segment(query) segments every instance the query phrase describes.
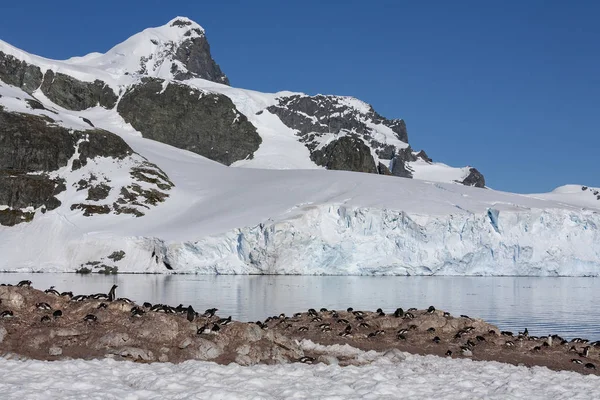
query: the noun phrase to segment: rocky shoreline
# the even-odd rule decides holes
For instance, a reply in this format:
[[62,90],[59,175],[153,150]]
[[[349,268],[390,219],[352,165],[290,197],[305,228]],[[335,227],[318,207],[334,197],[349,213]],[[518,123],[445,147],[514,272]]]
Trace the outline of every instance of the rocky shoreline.
[[596,367],[600,367],[600,343],[579,339],[566,340],[555,335],[540,337],[529,336],[526,331],[520,333],[502,332],[496,327],[482,320],[466,316],[456,317],[430,306],[429,310],[399,309],[390,314],[382,311],[313,309],[292,315],[279,315],[255,322],[241,322],[218,316],[216,310],[198,312],[190,307],[146,303],[139,305],[125,298],[115,298],[114,293],[86,295],[59,293],[51,288],[44,291],[34,289],[27,280],[17,285],[0,285],[0,356],[44,360],[113,358],[141,362],[168,362],[177,363],[192,359],[228,364],[234,362],[242,365],[287,363],[294,362],[357,365],[369,362],[359,356],[360,350],[387,353],[392,357],[401,352],[510,363],[515,365],[544,366],[554,370],[568,370],[586,374],[598,374]]

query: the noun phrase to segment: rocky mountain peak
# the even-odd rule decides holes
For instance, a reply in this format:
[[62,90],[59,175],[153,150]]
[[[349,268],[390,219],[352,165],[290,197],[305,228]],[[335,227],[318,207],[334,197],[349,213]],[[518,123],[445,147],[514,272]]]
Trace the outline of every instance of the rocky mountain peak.
[[200,78],[229,85],[229,80],[211,56],[210,47],[205,34],[205,30],[200,25],[186,17],[176,17],[163,26],[145,29],[109,50],[105,54],[94,53],[81,57],[77,57],[66,60],[67,63],[98,68],[117,75],[138,75],[166,79],[184,80],[194,78]]

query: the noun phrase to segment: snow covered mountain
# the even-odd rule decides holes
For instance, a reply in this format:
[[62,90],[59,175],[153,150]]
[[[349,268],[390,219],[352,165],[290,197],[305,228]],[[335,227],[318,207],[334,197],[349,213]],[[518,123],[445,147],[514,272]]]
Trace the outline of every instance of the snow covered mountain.
[[425,153],[411,150],[403,120],[386,120],[365,103],[355,98],[283,92],[268,94],[227,86],[228,80],[211,57],[203,28],[180,16],[162,27],[147,29],[108,51],[58,62],[31,55],[0,41],[0,271],[55,271],[340,274],[600,275],[600,193],[594,188],[567,186],[547,194],[519,195],[468,186],[484,187],[484,178],[473,168],[454,168],[432,162]]
[[389,120],[376,113],[368,104],[354,98],[341,96],[315,96],[286,92],[267,94],[229,87],[227,78],[212,58],[204,29],[188,18],[178,17],[161,27],[146,29],[111,49],[106,54],[95,53],[62,61],[50,60],[28,54],[0,41],[0,80],[20,88],[37,98],[41,95],[67,110],[80,111],[96,106],[113,109],[145,137],[191,151],[227,165],[261,168],[291,169],[322,168],[386,174],[446,182],[456,182],[479,187],[486,186],[483,176],[473,167],[453,168],[432,161],[424,152],[415,152],[410,148],[405,123],[401,120]]

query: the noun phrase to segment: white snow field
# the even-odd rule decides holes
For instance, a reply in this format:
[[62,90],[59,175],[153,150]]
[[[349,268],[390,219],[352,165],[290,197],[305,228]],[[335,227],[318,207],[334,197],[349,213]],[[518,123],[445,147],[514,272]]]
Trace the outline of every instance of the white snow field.
[[[311,162],[308,150],[287,127],[271,112],[256,114],[290,92],[270,94],[235,88],[200,79],[192,79],[184,83],[202,90],[222,93],[230,97],[240,112],[244,113],[258,129],[263,141],[253,160],[238,161],[233,165],[253,168],[226,167],[196,154],[143,138],[113,110],[96,107],[79,112],[66,110],[51,102],[39,89],[32,94],[49,110],[33,109],[24,101],[32,96],[15,87],[0,82],[0,105],[9,111],[46,115],[68,128],[82,130],[91,129],[81,118],[122,137],[135,151],[162,169],[175,185],[168,199],[139,218],[127,214],[84,217],[81,210],[70,210],[71,205],[85,200],[85,191],[77,192],[73,185],[87,174],[108,177],[114,186],[107,200],[115,199],[121,183],[129,181],[129,164],[111,159],[97,159],[76,171],[60,170],[68,189],[57,196],[63,205],[51,212],[37,212],[32,222],[9,227],[0,226],[0,271],[39,272],[73,272],[89,261],[107,262],[107,255],[122,249],[126,255],[121,261],[109,262],[121,272],[158,273],[400,275],[481,275],[600,276],[600,201],[596,189],[572,185],[539,195],[523,195],[469,187],[451,182],[465,178],[469,168],[454,168],[420,160],[411,164],[416,180],[370,174],[325,170]],[[29,54],[0,41],[0,50],[27,62],[86,81],[102,79],[118,92],[139,80],[140,56],[155,61],[147,65],[145,74],[170,80],[170,58],[161,55],[184,38],[184,30],[167,26],[147,29],[108,51],[58,62]],[[356,99],[343,98],[359,112],[368,105]],[[379,140],[385,143],[398,140],[381,128]],[[196,24],[197,35],[204,31]]]
[[447,359],[434,356],[420,356],[397,352],[382,354],[370,352],[358,356],[368,363],[362,366],[314,365],[299,364],[240,366],[236,364],[222,365],[208,362],[188,361],[180,364],[162,363],[142,364],[108,359],[88,361],[80,360],[46,362],[0,359],[0,393],[4,400],[91,399],[254,399],[286,399],[290,398],[347,400],[352,399],[526,399],[530,400],[589,399],[600,399],[600,377],[593,375],[583,375],[573,372],[557,372],[541,367],[528,368],[493,362],[476,362],[466,359]]

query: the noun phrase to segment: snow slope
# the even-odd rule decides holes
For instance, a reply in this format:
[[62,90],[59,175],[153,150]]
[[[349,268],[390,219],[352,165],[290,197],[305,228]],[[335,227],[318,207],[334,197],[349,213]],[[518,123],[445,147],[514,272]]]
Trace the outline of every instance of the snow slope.
[[47,362],[0,359],[0,389],[3,399],[163,399],[171,398],[218,399],[276,399],[287,398],[316,399],[446,399],[585,399],[600,398],[600,377],[593,375],[582,375],[572,372],[556,372],[540,367],[527,368],[492,362],[473,362],[467,359],[448,359],[432,356],[421,356],[395,352],[386,354],[371,352],[356,355],[368,363],[362,366],[310,365],[303,364],[240,366],[236,364],[222,365],[207,362],[189,361],[179,364],[162,363],[144,364],[106,359],[89,361],[80,360]]
[[[166,202],[150,210],[141,218],[124,215],[96,215],[90,218],[69,207],[76,200],[71,190],[58,194],[63,205],[50,213],[37,213],[32,223],[0,228],[0,271],[74,271],[87,262],[103,261],[114,251],[123,250],[127,257],[114,263],[121,272],[168,272],[165,262],[177,272],[192,273],[378,274],[553,275],[600,276],[600,204],[591,188],[571,187],[539,195],[521,195],[455,185],[352,172],[316,170],[280,170],[229,168],[192,153],[143,138],[114,111],[98,107],[79,112],[65,110],[38,96],[50,110],[35,110],[71,127],[83,130],[90,128],[80,117],[88,118],[96,126],[118,134],[139,154],[159,166],[175,184]],[[9,111],[32,112],[23,100],[27,95],[16,88],[0,85],[0,104]]]

